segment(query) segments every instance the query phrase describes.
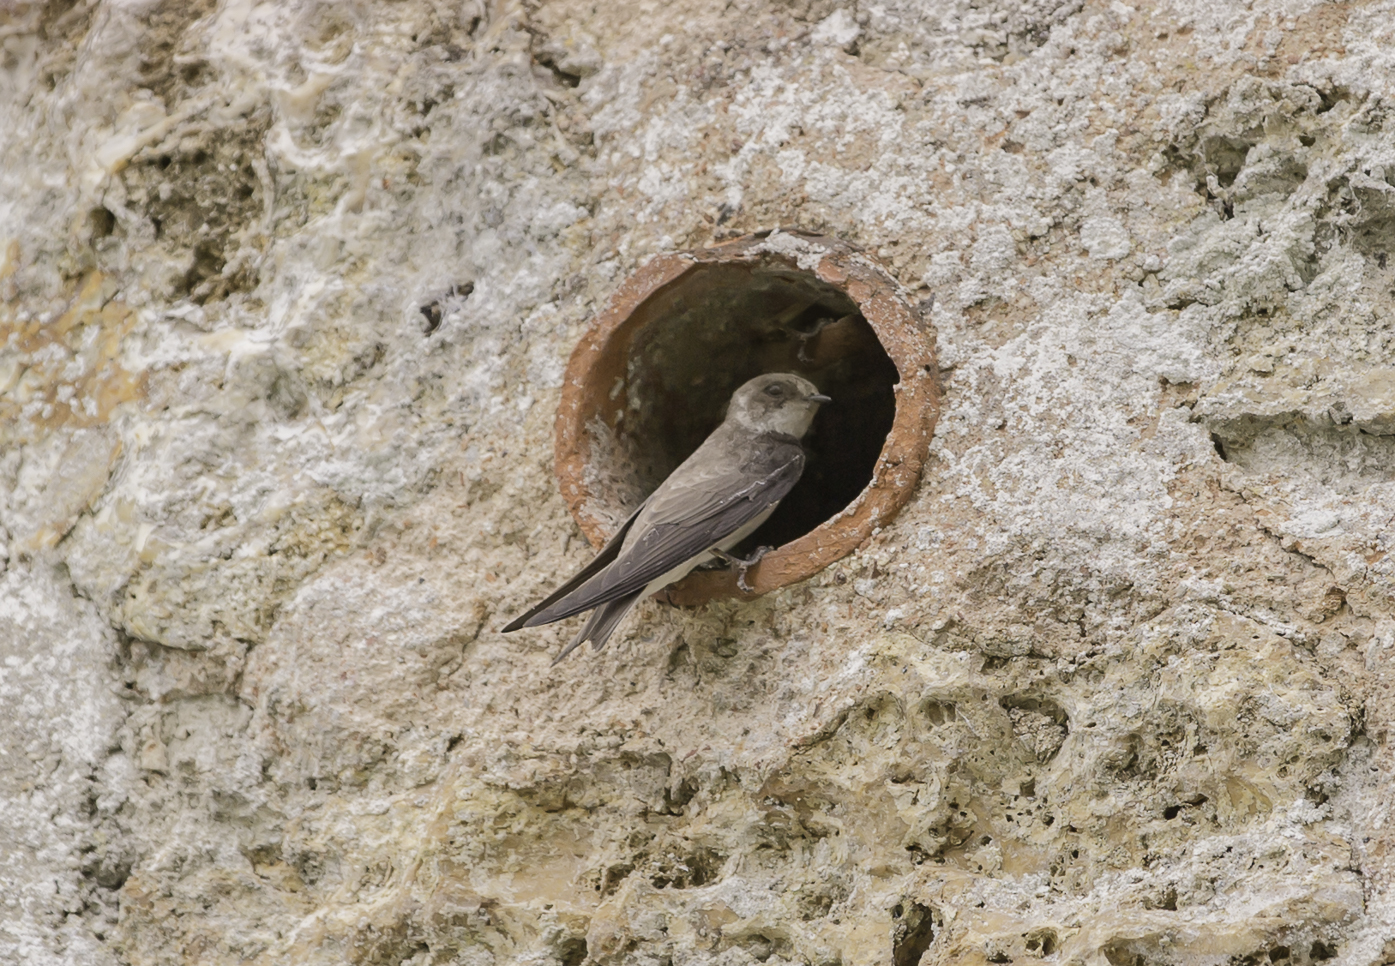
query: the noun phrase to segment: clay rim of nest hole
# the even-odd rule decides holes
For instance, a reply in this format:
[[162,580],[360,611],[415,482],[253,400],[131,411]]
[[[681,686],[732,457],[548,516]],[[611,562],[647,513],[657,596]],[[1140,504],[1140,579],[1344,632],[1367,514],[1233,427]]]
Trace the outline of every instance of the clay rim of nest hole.
[[593,511],[587,469],[591,446],[586,424],[599,416],[625,377],[632,339],[642,327],[641,310],[647,300],[704,265],[778,263],[817,279],[848,296],[858,307],[897,370],[894,420],[867,486],[846,507],[810,531],[770,552],[746,574],[753,593],[740,591],[732,570],[697,570],[661,593],[672,603],[689,606],[720,598],[752,598],[806,579],[851,553],[892,521],[917,487],[941,407],[933,330],[893,277],[867,254],[838,239],[796,229],[760,231],[707,249],[659,254],[623,282],[573,350],[567,366],[555,424],[555,470],[564,499],[585,536],[598,550],[610,536],[610,520]]

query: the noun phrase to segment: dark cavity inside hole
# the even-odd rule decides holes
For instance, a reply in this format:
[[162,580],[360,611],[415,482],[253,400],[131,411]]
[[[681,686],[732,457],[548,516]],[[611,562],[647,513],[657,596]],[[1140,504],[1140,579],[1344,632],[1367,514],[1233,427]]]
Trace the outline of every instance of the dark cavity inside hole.
[[766,372],[793,371],[813,381],[833,402],[823,405],[804,443],[807,460],[803,476],[770,519],[748,539],[743,549],[761,545],[780,546],[809,532],[850,504],[871,480],[877,460],[895,419],[897,369],[850,297],[815,277],[779,263],[758,265],[706,264],[651,297],[639,310],[646,317],[631,342],[626,383],[626,405],[618,428],[624,448],[633,457],[635,482],[648,494],[720,424],[733,391],[747,380]]
[[104,238],[113,234],[116,224],[116,219],[114,214],[104,207],[98,207],[91,210],[89,214],[89,223],[93,240]]
[[935,914],[932,909],[918,902],[910,902],[908,907],[898,904],[893,911],[894,922],[892,929],[892,966],[917,966],[933,941],[935,934]]

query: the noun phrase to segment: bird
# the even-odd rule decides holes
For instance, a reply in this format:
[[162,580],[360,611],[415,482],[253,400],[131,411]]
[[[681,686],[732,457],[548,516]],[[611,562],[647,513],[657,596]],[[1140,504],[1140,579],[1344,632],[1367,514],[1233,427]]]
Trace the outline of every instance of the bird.
[[770,549],[763,547],[744,560],[728,553],[769,517],[802,475],[806,459],[800,440],[807,434],[820,405],[831,402],[811,381],[790,372],[763,373],[741,385],[732,395],[723,422],[642,503],[587,566],[535,606],[502,628],[504,633],[551,623],[590,610],[590,617],[553,662],[554,666],[588,639],[599,651],[639,599],[681,579],[697,566],[718,558],[738,568],[738,584],[750,593],[744,574]]

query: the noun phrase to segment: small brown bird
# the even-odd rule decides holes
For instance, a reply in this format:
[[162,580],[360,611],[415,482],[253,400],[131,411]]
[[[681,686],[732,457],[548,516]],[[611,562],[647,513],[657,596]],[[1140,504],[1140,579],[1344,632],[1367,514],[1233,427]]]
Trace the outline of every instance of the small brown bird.
[[639,598],[683,578],[697,565],[718,557],[741,568],[741,576],[763,551],[744,561],[726,553],[765,521],[800,477],[806,461],[800,441],[807,432],[820,404],[832,401],[807,380],[790,373],[770,373],[747,381],[734,393],[724,422],[648,497],[588,566],[526,613],[505,626],[505,632],[547,624],[591,609],[590,617],[553,664],[590,639],[596,649],[601,648]]

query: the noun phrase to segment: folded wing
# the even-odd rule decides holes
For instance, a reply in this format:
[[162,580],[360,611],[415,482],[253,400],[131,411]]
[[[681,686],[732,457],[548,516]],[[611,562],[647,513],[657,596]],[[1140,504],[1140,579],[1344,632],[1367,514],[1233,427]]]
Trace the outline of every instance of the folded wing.
[[535,615],[566,597],[587,581],[602,571],[617,558],[626,536],[647,503],[647,501],[630,516],[589,564],[538,604],[503,628],[505,633],[542,623],[547,621],[530,621]]
[[608,565],[596,572],[594,563],[548,599],[504,629],[509,630],[549,623],[643,591],[651,582],[700,555],[779,503],[799,479],[806,461],[797,442],[790,438],[768,440],[741,467],[722,466],[720,460],[704,464],[700,451],[670,476],[632,519],[622,547]]

